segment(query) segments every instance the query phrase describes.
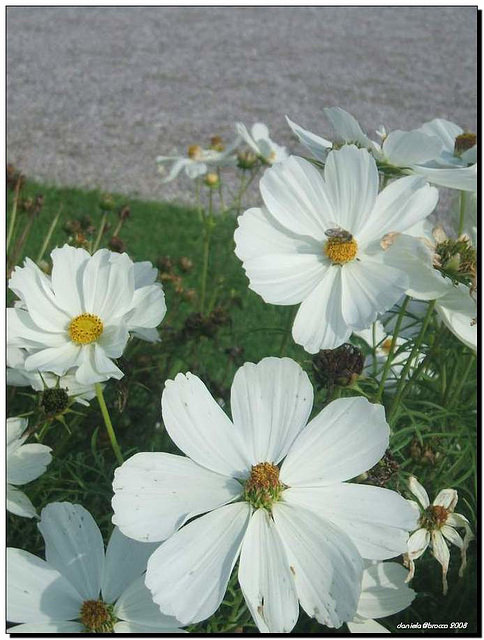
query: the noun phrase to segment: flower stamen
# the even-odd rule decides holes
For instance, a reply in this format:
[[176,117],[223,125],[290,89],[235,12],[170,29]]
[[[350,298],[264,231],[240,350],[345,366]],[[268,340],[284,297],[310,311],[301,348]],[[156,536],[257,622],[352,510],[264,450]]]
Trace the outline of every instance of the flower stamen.
[[338,237],[331,237],[325,242],[324,251],[326,255],[333,263],[340,265],[352,261],[357,256],[357,241],[353,238],[349,239],[345,239]]
[[77,344],[83,345],[93,343],[100,337],[103,332],[103,324],[100,318],[93,314],[87,313],[83,313],[72,320],[69,326],[68,330],[71,340]]
[[105,603],[101,600],[88,600],[83,603],[80,612],[80,619],[86,630],[86,632],[97,633],[109,633],[113,632],[116,619],[114,612],[113,606]]
[[280,499],[280,495],[286,487],[279,480],[279,468],[275,465],[269,462],[265,462],[252,466],[251,470],[251,474],[244,487],[244,498],[255,508],[264,508],[271,512],[272,504]]
[[430,505],[424,512],[421,516],[419,522],[420,526],[421,526],[429,531],[432,531],[436,529],[440,529],[447,521],[449,515],[449,511],[445,507],[438,505]]

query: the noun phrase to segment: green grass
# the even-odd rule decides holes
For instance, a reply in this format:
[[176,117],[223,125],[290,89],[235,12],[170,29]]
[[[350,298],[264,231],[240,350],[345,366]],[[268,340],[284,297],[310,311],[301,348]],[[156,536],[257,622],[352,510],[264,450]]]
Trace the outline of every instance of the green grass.
[[[268,355],[294,357],[310,375],[316,388],[314,414],[320,412],[328,397],[314,377],[312,358],[287,335],[294,309],[269,305],[248,288],[248,281],[233,251],[234,219],[219,217],[213,236],[208,297],[223,308],[223,324],[209,327],[213,334],[208,337],[187,329],[187,318],[198,311],[197,300],[187,301],[170,282],[165,282],[168,315],[160,328],[162,342],[155,346],[132,340],[121,363],[126,378],[107,384],[106,398],[125,458],[137,451],[177,451],[164,430],[161,419],[160,396],[166,379],[189,370],[200,376],[229,413],[230,386],[236,369],[245,361],[256,362]],[[439,328],[434,319],[425,351],[432,351],[432,376],[423,376],[403,402],[392,423],[391,449],[400,467],[387,486],[400,491],[407,497],[406,480],[411,473],[417,476],[432,498],[443,488],[454,487],[460,492],[457,511],[467,516],[475,530],[477,509],[476,414],[476,375],[475,364],[456,398],[453,392],[466,369],[471,353],[447,330]],[[66,500],[82,504],[92,513],[107,537],[111,527],[111,478],[116,465],[95,399],[89,408],[79,408],[85,417],[68,416],[71,434],[59,423],[52,423],[44,442],[54,448],[54,458],[46,474],[25,489],[39,510],[49,502]],[[184,291],[199,288],[202,259],[201,226],[195,210],[165,203],[145,202],[114,195],[117,206],[128,204],[132,211],[120,234],[133,260],[149,260],[155,264],[164,256],[170,256]],[[462,580],[458,580],[459,553],[452,547],[448,597],[442,597],[440,567],[428,552],[418,562],[413,586],[419,595],[409,609],[384,621],[395,632],[397,623],[428,622],[437,623],[468,622],[468,629],[447,632],[468,634],[477,632],[476,601],[477,562],[475,542],[468,551],[468,568]],[[67,220],[89,215],[97,228],[101,218],[98,192],[26,183],[23,197],[42,192],[46,201],[40,216],[36,219],[22,255],[36,258],[52,219],[62,206],[62,216],[49,247],[62,246],[69,236],[63,229]],[[196,630],[211,632],[233,631],[241,625],[246,633],[255,631],[233,580],[223,606],[211,620],[196,626]],[[7,543],[42,555],[43,544],[35,522],[8,515]],[[32,411],[31,424],[36,423],[38,399],[30,389],[8,389],[8,416]],[[302,613],[295,632],[320,633],[325,629]],[[360,379],[359,386],[363,392],[373,397],[377,387],[371,379]],[[183,256],[193,261],[193,268],[185,274],[178,265]],[[387,410],[392,404],[391,393],[382,398]],[[342,395],[355,395],[354,388],[339,389]],[[113,212],[111,232],[118,220]],[[13,204],[9,193],[8,211]],[[20,225],[25,214],[19,213]]]

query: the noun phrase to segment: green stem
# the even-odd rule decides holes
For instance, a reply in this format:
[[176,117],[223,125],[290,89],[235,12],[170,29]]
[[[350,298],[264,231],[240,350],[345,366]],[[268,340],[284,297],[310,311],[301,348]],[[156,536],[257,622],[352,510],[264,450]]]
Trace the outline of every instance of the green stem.
[[117,237],[123,225],[124,221],[123,219],[120,219],[114,231],[113,236],[113,237]]
[[102,237],[106,223],[108,213],[106,210],[103,214],[103,215],[97,236],[94,244],[92,250],[93,255],[98,249],[101,242]]
[[244,187],[246,170],[242,168],[242,172],[240,181],[239,190],[236,197],[236,209],[237,215],[240,214],[242,196],[245,190]]
[[461,191],[460,196],[460,209],[459,213],[458,238],[462,235],[464,228],[465,221],[466,201],[467,191]]
[[104,399],[102,388],[99,382],[95,384],[96,393],[98,401],[112,448],[114,452],[119,465],[123,465],[124,459],[117,441],[114,429],[110,417],[107,406]]
[[449,400],[449,404],[453,404],[458,398],[460,394],[462,389],[466,382],[473,365],[476,357],[474,353],[469,355],[468,363],[461,378],[460,379],[455,391],[452,396]]
[[204,222],[204,218],[202,214],[200,197],[201,191],[201,179],[199,176],[196,180],[196,207],[199,218],[202,223]]
[[410,298],[406,296],[403,302],[398,315],[396,325],[393,334],[388,356],[383,369],[382,375],[377,393],[373,402],[380,402],[384,391],[385,383],[389,373],[393,359],[394,352],[397,340],[401,327],[407,306]]
[[220,200],[221,208],[222,212],[225,212],[225,207],[223,195],[223,186],[222,182],[221,175],[220,167],[217,167],[217,173],[219,182],[219,186],[218,188]]
[[432,299],[429,303],[427,311],[420,331],[409,356],[400,375],[394,399],[389,412],[388,417],[389,422],[393,417],[398,407],[402,395],[406,386],[406,379],[414,359],[418,352],[425,336],[426,331],[432,317],[436,301]]
[[62,211],[62,205],[61,205],[57,214],[51,223],[48,231],[41,248],[38,255],[37,260],[37,264],[39,264],[43,258],[58,222]]
[[204,224],[203,249],[203,260],[201,286],[200,307],[200,311],[203,315],[205,307],[206,292],[208,273],[209,256],[210,248],[210,243],[213,224],[213,193],[211,189],[209,189],[209,209],[208,218],[205,219]]
[[22,181],[19,179],[16,185],[14,199],[11,216],[10,217],[10,221],[8,231],[6,246],[6,252],[8,252],[9,247],[13,237],[14,229],[15,225],[18,206],[20,190]]

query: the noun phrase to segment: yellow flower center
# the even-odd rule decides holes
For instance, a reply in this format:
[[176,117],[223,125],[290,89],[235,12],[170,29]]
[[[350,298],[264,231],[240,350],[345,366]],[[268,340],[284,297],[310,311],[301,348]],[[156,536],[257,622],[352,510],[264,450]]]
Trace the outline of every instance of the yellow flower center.
[[83,603],[80,612],[80,619],[87,632],[100,633],[108,633],[113,632],[114,626],[116,619],[114,615],[112,605],[109,605],[100,600],[88,600]]
[[251,470],[251,474],[244,487],[244,498],[256,508],[264,508],[270,511],[273,503],[279,499],[282,492],[286,487],[279,480],[279,468],[275,465],[269,462],[265,462],[252,466]]
[[84,313],[74,318],[71,322],[68,330],[72,341],[78,344],[89,344],[96,341],[100,337],[103,332],[103,324],[100,318],[94,314]]
[[188,157],[193,160],[200,160],[202,155],[202,149],[200,145],[190,145],[188,148]]
[[349,240],[336,237],[331,237],[325,242],[324,251],[328,258],[335,264],[343,264],[353,260],[357,254],[357,241],[353,238]]
[[477,134],[469,132],[466,132],[459,135],[455,138],[454,153],[455,156],[459,157],[466,151],[470,149],[477,144]]

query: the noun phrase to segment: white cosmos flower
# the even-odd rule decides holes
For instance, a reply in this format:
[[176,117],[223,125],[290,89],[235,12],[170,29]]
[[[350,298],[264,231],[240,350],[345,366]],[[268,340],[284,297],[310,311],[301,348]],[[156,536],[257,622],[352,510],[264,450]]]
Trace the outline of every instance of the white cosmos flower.
[[52,458],[49,447],[38,443],[24,444],[29,435],[25,433],[28,423],[27,419],[16,417],[7,419],[6,468],[7,491],[6,502],[7,510],[16,515],[29,518],[36,517],[36,511],[30,500],[17,486],[21,486],[35,480],[44,473]]
[[356,616],[352,621],[347,623],[348,628],[351,633],[366,633],[370,634],[381,633],[390,633],[386,628],[375,620],[389,616],[404,610],[410,605],[415,598],[416,594],[406,583],[408,576],[408,571],[402,566],[394,562],[367,562],[363,575],[361,593]]
[[205,174],[214,168],[226,166],[236,166],[237,160],[233,153],[240,143],[240,138],[237,138],[222,151],[213,148],[205,149],[198,145],[190,145],[188,148],[187,156],[157,156],[156,162],[159,166],[160,172],[164,173],[164,167],[165,163],[173,164],[167,177],[163,179],[163,183],[167,183],[175,179],[182,170],[191,179],[195,179]]
[[308,615],[333,628],[354,617],[358,601],[363,564],[361,557],[384,559],[394,557],[406,549],[407,531],[415,526],[415,515],[405,500],[394,491],[344,482],[374,466],[388,447],[389,431],[382,406],[371,404],[363,397],[334,400],[307,425],[313,402],[313,391],[306,373],[292,359],[265,358],[258,364],[247,363],[236,372],[231,391],[231,422],[199,378],[189,373],[167,382],[162,397],[163,421],[172,440],[188,457],[159,453],[137,453],[114,472],[113,522],[128,536],[145,541],[165,541],[149,560],[146,582],[162,612],[175,616],[183,623],[202,621],[214,613],[222,602],[232,570],[240,555],[238,579],[250,612],[261,632],[290,632],[298,620],[299,602]]
[[284,161],[289,157],[285,147],[279,145],[270,138],[268,127],[262,123],[256,123],[252,126],[250,134],[243,123],[236,123],[236,130],[238,134],[264,162],[270,165]]
[[33,261],[27,258],[23,267],[15,268],[8,287],[20,298],[20,304],[7,310],[8,333],[7,346],[25,348],[29,353],[24,365],[27,371],[46,371],[62,376],[74,368],[77,382],[84,386],[112,378],[120,379],[124,375],[112,360],[122,355],[130,334],[150,340],[156,340],[155,329],[167,313],[162,285],[154,282],[153,273],[157,271],[147,262],[134,264],[126,254],[113,253],[106,249],[99,250],[92,257],[86,250],[65,245],[52,251],[52,275],[48,276],[37,267]]
[[50,504],[43,509],[38,527],[45,541],[45,561],[26,551],[15,548],[7,548],[7,618],[9,622],[23,623],[8,629],[9,633],[37,634],[58,633],[128,633],[135,634],[183,633],[175,619],[162,615],[152,600],[143,578],[148,558],[154,549],[154,545],[136,542],[125,537],[116,527],[113,531],[105,553],[102,535],[90,513],[81,506],[65,502]]
[[23,387],[28,386],[32,387],[35,391],[42,392],[47,388],[50,389],[60,388],[65,390],[69,396],[76,402],[83,405],[88,406],[90,400],[96,396],[96,391],[93,384],[83,385],[78,382],[75,375],[75,369],[68,372],[63,376],[58,376],[49,372],[27,371],[25,368],[25,361],[29,354],[26,350],[15,347],[7,347],[6,354],[7,367],[6,376],[7,385]]
[[259,183],[265,207],[248,209],[239,219],[239,228],[235,231],[236,254],[243,262],[252,289],[268,303],[283,305],[301,304],[295,319],[292,332],[294,340],[312,354],[324,349],[333,349],[346,342],[353,331],[367,328],[379,314],[392,307],[408,287],[408,276],[402,269],[383,264],[384,253],[379,240],[388,232],[405,230],[429,215],[437,204],[438,192],[421,178],[413,176],[395,180],[378,195],[378,173],[374,159],[366,150],[349,145],[328,155],[323,177],[311,163],[294,156],[267,171]]
[[[365,360],[365,372],[374,376],[377,380],[381,380],[383,368],[388,358],[393,338],[391,334],[387,334],[381,322],[378,319],[370,328],[353,333],[366,342],[373,351],[375,356],[369,355]],[[394,387],[400,378],[406,362],[410,355],[412,350],[412,345],[408,343],[408,339],[402,336],[398,336],[395,343],[394,352],[389,374],[385,382],[385,387],[389,388]],[[419,353],[413,362],[409,374],[410,376],[413,368],[417,366],[423,359],[423,354]]]
[[[323,109],[335,129],[338,144],[355,144],[370,151],[377,160],[388,165],[423,175],[430,182],[441,186],[468,191],[477,191],[477,149],[476,145],[460,153],[459,146],[475,138],[472,134],[465,134],[462,128],[446,120],[436,119],[423,125],[417,129],[409,131],[395,130],[387,135],[384,129],[380,135],[382,139],[381,143],[370,140],[354,117],[339,107]],[[324,162],[333,145],[330,141],[304,129],[287,118],[289,126],[315,158]]]
[[[427,492],[413,475],[409,480],[409,488],[413,495],[417,498],[418,502],[408,500],[419,517],[419,527],[410,537],[408,541],[408,550],[406,558],[410,571],[407,581],[414,577],[415,566],[414,561],[422,556],[430,545],[433,554],[442,567],[443,590],[444,596],[448,591],[447,574],[450,557],[450,552],[446,540],[460,549],[461,553],[461,565],[459,574],[461,578],[466,565],[466,553],[469,543],[474,537],[468,520],[463,516],[454,512],[458,499],[457,491],[453,489],[445,489],[439,492],[431,505]],[[455,529],[460,528],[466,531],[463,539]]]

